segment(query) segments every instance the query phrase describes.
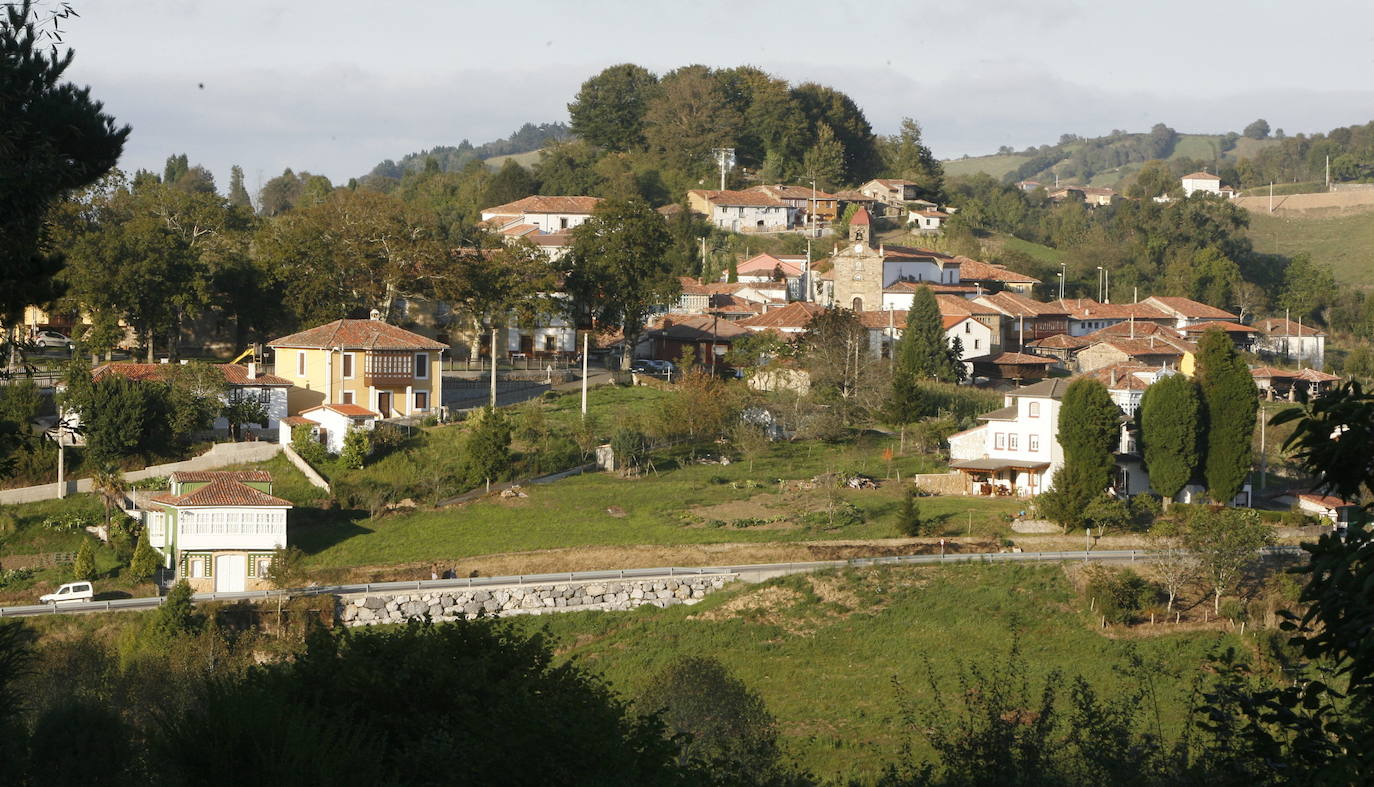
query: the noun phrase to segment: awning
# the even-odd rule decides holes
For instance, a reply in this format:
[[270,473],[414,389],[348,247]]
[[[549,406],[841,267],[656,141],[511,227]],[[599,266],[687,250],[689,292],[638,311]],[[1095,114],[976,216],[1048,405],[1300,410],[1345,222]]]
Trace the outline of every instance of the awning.
[[951,461],[950,466],[956,469],[971,471],[993,472],[1006,469],[1015,469],[1031,471],[1038,471],[1046,469],[1051,465],[1047,462],[1036,463],[1014,460],[989,458]]

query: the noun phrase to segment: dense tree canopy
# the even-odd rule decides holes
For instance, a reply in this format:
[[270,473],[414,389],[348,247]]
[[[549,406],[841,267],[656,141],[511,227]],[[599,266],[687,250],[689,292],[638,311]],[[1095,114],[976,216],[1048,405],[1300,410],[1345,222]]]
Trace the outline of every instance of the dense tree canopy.
[[1199,385],[1206,426],[1203,463],[1204,476],[1210,496],[1218,503],[1227,503],[1239,493],[1251,469],[1252,459],[1252,444],[1258,407],[1258,397],[1255,384],[1243,357],[1238,353],[1232,340],[1220,329],[1213,328],[1204,333],[1198,344],[1196,377]]
[[1166,506],[1193,477],[1198,467],[1200,456],[1199,444],[1205,431],[1196,383],[1181,373],[1160,378],[1144,391],[1138,415],[1143,455],[1152,488],[1163,496]]

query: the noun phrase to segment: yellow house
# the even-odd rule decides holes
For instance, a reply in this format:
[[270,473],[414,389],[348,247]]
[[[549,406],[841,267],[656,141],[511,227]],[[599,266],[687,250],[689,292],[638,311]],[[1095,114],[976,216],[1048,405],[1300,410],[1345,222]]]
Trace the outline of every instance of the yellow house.
[[268,342],[275,355],[275,374],[293,382],[287,402],[290,415],[325,404],[362,406],[384,418],[438,413],[442,400],[441,355],[447,345],[378,320],[342,319]]

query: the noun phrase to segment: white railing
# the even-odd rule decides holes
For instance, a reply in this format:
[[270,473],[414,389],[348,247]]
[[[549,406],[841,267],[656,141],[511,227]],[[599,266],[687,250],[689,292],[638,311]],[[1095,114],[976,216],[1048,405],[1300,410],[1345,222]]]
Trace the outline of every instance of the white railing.
[[183,522],[178,525],[180,535],[276,535],[285,533],[285,525],[280,523],[207,522],[201,522],[187,523]]

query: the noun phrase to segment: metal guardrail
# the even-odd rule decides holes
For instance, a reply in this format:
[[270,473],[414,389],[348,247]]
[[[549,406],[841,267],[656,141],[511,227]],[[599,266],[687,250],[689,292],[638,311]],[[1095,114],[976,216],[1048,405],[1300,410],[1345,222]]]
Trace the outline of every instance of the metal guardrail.
[[[381,582],[299,588],[287,591],[294,595],[350,595],[382,592],[459,590],[490,587],[676,578],[687,576],[800,573],[835,568],[904,565],[932,565],[962,563],[1030,563],[1080,561],[1089,562],[1130,562],[1151,560],[1157,554],[1146,550],[1104,550],[1100,551],[1077,551],[998,553],[958,553],[868,557],[839,560],[690,567],[658,567],[447,579]],[[0,617],[15,617],[65,613],[117,611],[154,608],[163,604],[162,596],[77,603],[0,607]],[[273,590],[195,594],[195,601],[225,601],[275,597],[284,592]],[[1302,556],[1303,550],[1296,546],[1274,546],[1261,550],[1262,556]]]

